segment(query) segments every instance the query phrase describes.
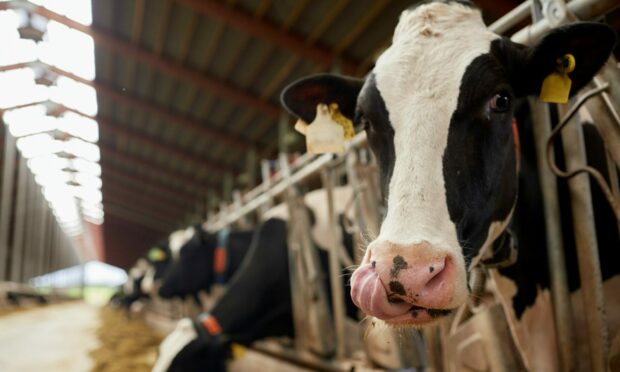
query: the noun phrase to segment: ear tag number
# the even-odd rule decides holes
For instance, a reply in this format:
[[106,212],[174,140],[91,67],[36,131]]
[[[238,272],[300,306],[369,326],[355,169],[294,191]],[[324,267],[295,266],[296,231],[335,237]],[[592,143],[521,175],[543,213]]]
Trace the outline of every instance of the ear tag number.
[[565,54],[562,58],[557,60],[557,70],[546,77],[543,82],[541,89],[540,96],[541,101],[551,103],[567,103],[572,82],[568,75],[571,72],[575,69],[576,62],[574,56],[571,54]]
[[344,152],[345,133],[343,126],[333,119],[328,106],[325,104],[319,104],[317,107],[316,119],[306,128],[306,140],[308,152],[313,154],[334,153],[340,153]]

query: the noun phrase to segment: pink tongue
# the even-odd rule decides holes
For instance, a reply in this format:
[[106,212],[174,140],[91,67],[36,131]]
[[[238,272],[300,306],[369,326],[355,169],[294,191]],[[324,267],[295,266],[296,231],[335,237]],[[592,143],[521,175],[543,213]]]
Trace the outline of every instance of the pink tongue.
[[353,274],[351,280],[351,296],[354,303],[368,315],[387,320],[394,317],[408,312],[409,308],[411,308],[411,304],[405,303],[390,303],[387,298],[387,293],[371,264],[365,264],[357,269]]

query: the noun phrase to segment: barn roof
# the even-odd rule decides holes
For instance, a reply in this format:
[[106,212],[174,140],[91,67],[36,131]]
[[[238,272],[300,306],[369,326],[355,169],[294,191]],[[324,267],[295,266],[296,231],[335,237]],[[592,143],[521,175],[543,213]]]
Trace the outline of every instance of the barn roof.
[[[93,22],[89,27],[44,8],[37,8],[37,13],[91,35],[95,43],[96,80],[87,83],[97,90],[99,134],[105,219],[103,227],[106,260],[114,265],[128,266],[152,244],[173,230],[204,219],[208,203],[215,204],[226,195],[231,185],[237,188],[249,187],[259,169],[247,159],[275,158],[279,142],[279,122],[293,120],[284,115],[278,101],[279,93],[286,84],[302,76],[318,72],[337,71],[362,77],[372,65],[375,58],[389,43],[400,12],[416,2],[406,0],[277,0],[109,0],[92,2]],[[492,22],[519,4],[518,0],[474,1],[482,9],[486,22]],[[298,135],[297,141],[289,144],[292,149],[304,149]]]

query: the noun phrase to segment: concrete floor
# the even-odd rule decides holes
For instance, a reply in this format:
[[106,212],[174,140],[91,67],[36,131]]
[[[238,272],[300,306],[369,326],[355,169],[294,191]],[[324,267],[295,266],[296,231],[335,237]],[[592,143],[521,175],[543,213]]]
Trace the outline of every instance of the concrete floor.
[[91,370],[92,362],[87,354],[99,345],[95,332],[99,325],[98,308],[81,302],[48,306],[16,313],[0,317],[0,371],[9,372],[50,371],[83,372]]

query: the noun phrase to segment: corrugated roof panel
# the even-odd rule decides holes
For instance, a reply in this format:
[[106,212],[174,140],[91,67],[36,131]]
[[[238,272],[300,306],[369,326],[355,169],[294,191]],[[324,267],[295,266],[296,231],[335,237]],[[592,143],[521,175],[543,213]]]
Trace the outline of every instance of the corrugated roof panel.
[[175,79],[166,74],[156,73],[155,76],[155,82],[154,87],[152,91],[151,98],[159,104],[164,107],[168,107],[169,98],[170,92],[173,86]]
[[186,31],[192,17],[192,13],[189,8],[181,6],[174,6],[170,15],[169,24],[167,30],[166,40],[164,46],[164,55],[171,56],[178,60],[180,56],[181,47],[185,40]]
[[337,18],[321,37],[321,43],[329,47],[334,47],[354,28],[356,24],[364,15],[373,4],[374,0],[357,0],[349,3],[349,4],[342,12],[345,16]]
[[225,80],[228,77],[226,73],[229,69],[230,66],[236,63],[239,51],[245,46],[244,39],[247,35],[229,27],[226,27],[219,40],[217,47],[209,61],[207,61],[211,74]]
[[223,26],[219,21],[206,17],[201,17],[198,23],[194,40],[192,47],[189,53],[187,63],[196,68],[203,69],[206,64],[206,54],[214,41],[218,33],[217,30]]
[[166,0],[148,0],[145,7],[144,16],[143,27],[141,35],[141,44],[152,51],[155,47],[155,40],[162,26],[161,21],[161,16],[164,11],[164,7]]
[[186,103],[196,92],[197,88],[190,84],[186,83],[178,84],[176,90],[169,103],[174,110],[181,112],[185,112],[185,106],[188,104]]
[[150,89],[151,80],[152,80],[154,72],[152,68],[148,65],[140,64],[136,71],[135,80],[133,90],[135,93],[141,97],[148,97],[152,92]]

